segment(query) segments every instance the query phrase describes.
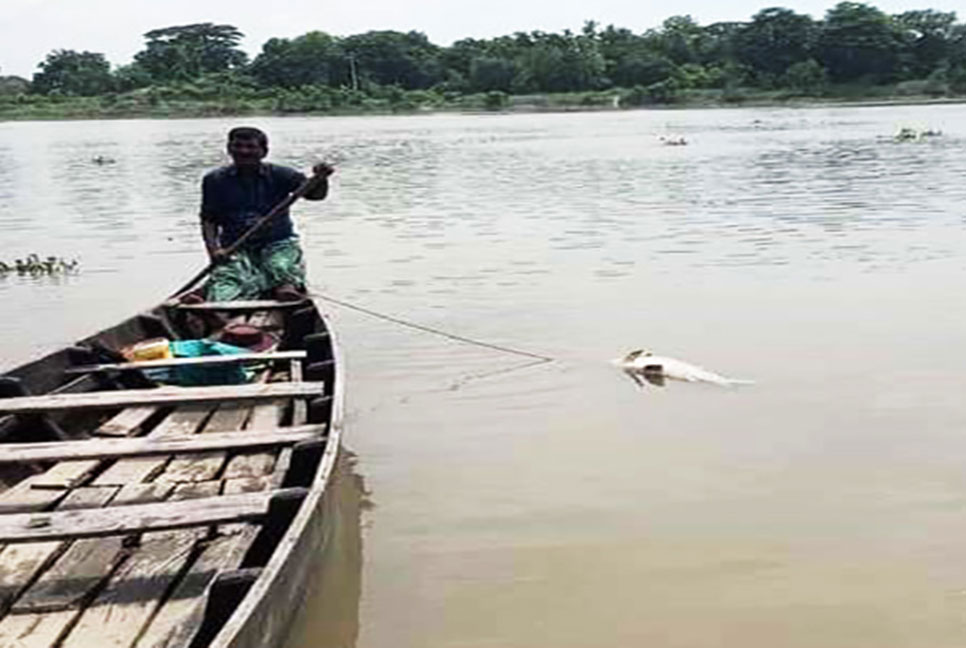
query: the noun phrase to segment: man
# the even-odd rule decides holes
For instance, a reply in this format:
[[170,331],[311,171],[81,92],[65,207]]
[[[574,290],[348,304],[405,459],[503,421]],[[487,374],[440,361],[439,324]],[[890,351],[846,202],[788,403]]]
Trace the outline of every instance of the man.
[[[302,254],[288,210],[279,213],[244,243],[240,249],[229,255],[226,250],[260,218],[266,214],[307,178],[295,169],[263,162],[268,152],[268,138],[260,129],[249,127],[238,127],[229,131],[227,149],[233,163],[210,172],[203,178],[201,216],[203,237],[211,261],[215,263],[207,288],[207,298],[212,301],[257,299],[265,292],[279,300],[292,301],[303,299],[305,290],[305,271]],[[312,168],[318,180],[304,197],[309,200],[323,200],[328,192],[328,176],[335,170],[324,162]]]

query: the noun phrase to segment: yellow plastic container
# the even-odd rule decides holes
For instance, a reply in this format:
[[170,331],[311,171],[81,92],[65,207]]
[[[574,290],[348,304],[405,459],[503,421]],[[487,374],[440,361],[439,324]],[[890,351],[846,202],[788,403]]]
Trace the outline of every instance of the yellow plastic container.
[[173,358],[169,340],[162,338],[157,338],[140,342],[125,349],[122,354],[131,361],[146,361],[168,359]]

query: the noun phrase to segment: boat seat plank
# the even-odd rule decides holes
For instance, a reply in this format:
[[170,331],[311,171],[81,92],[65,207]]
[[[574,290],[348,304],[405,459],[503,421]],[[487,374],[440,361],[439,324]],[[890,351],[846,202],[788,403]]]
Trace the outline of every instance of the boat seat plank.
[[62,644],[62,648],[89,648],[93,646],[125,648],[133,644],[162,601],[164,593],[183,572],[187,566],[198,538],[194,533],[169,532],[147,534],[142,539],[139,547],[112,576],[107,586],[85,610]]
[[254,401],[284,397],[305,398],[317,396],[323,392],[323,382],[306,382],[302,383],[275,383],[201,387],[175,387],[169,386],[150,389],[120,390],[87,393],[16,397],[0,399],[0,412],[15,414],[28,414],[68,410],[101,409],[149,405],[173,405],[233,401]]
[[0,542],[38,542],[61,539],[74,539],[100,537],[176,529],[235,522],[261,520],[266,515],[271,498],[291,496],[304,493],[303,489],[294,488],[239,495],[230,495],[177,502],[167,502],[112,508],[88,509],[60,512],[17,514],[0,516]]
[[217,355],[197,357],[184,357],[156,360],[109,364],[87,365],[68,368],[64,373],[89,373],[105,371],[113,371],[168,368],[191,366],[207,366],[248,363],[267,362],[300,358],[305,358],[307,354],[302,350],[261,353],[243,353],[228,355]]
[[178,304],[173,307],[179,310],[196,311],[223,311],[223,312],[269,310],[288,310],[303,307],[309,300],[289,301],[263,300],[236,300],[238,301],[215,302],[205,302],[194,304]]
[[[320,438],[325,429],[324,425],[309,425],[293,428],[281,428],[274,432],[248,433],[244,431],[224,432],[200,435],[153,437],[144,437],[128,439],[95,439],[78,441],[0,444],[0,464],[79,459],[87,460],[183,453],[193,453],[276,446]],[[59,480],[50,476],[62,466],[76,464],[95,464],[99,461],[63,461],[45,474],[36,476],[32,488],[67,487]]]

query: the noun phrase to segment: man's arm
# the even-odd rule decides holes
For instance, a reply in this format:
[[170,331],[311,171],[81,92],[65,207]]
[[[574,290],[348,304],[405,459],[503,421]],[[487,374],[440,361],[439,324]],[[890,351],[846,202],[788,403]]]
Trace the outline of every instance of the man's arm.
[[219,227],[216,217],[211,175],[204,176],[202,184],[202,201],[200,213],[202,235],[207,252],[212,262],[221,261],[225,256],[219,242]]
[[219,238],[219,226],[214,222],[203,218],[201,222],[202,235],[209,256],[212,262],[221,260],[225,257],[224,250],[220,247]]

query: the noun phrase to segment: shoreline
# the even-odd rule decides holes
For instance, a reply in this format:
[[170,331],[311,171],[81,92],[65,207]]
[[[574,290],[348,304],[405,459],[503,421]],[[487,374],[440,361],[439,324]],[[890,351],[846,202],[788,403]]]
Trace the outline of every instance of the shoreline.
[[817,109],[846,107],[873,107],[947,105],[966,104],[966,96],[950,97],[904,96],[854,98],[818,97],[800,97],[780,100],[751,96],[739,101],[701,99],[685,100],[671,103],[630,106],[553,102],[555,95],[539,95],[536,101],[512,103],[516,97],[510,97],[510,104],[496,109],[458,105],[423,106],[400,108],[375,108],[287,111],[257,108],[240,109],[209,102],[185,102],[151,109],[112,112],[78,106],[71,112],[71,104],[54,104],[69,109],[57,115],[45,110],[24,111],[20,114],[4,114],[4,105],[0,103],[0,123],[12,122],[81,121],[147,119],[155,120],[174,119],[199,119],[245,117],[329,117],[402,116],[448,114],[483,115],[572,113],[577,112],[619,112],[643,110],[662,111],[758,108]]

